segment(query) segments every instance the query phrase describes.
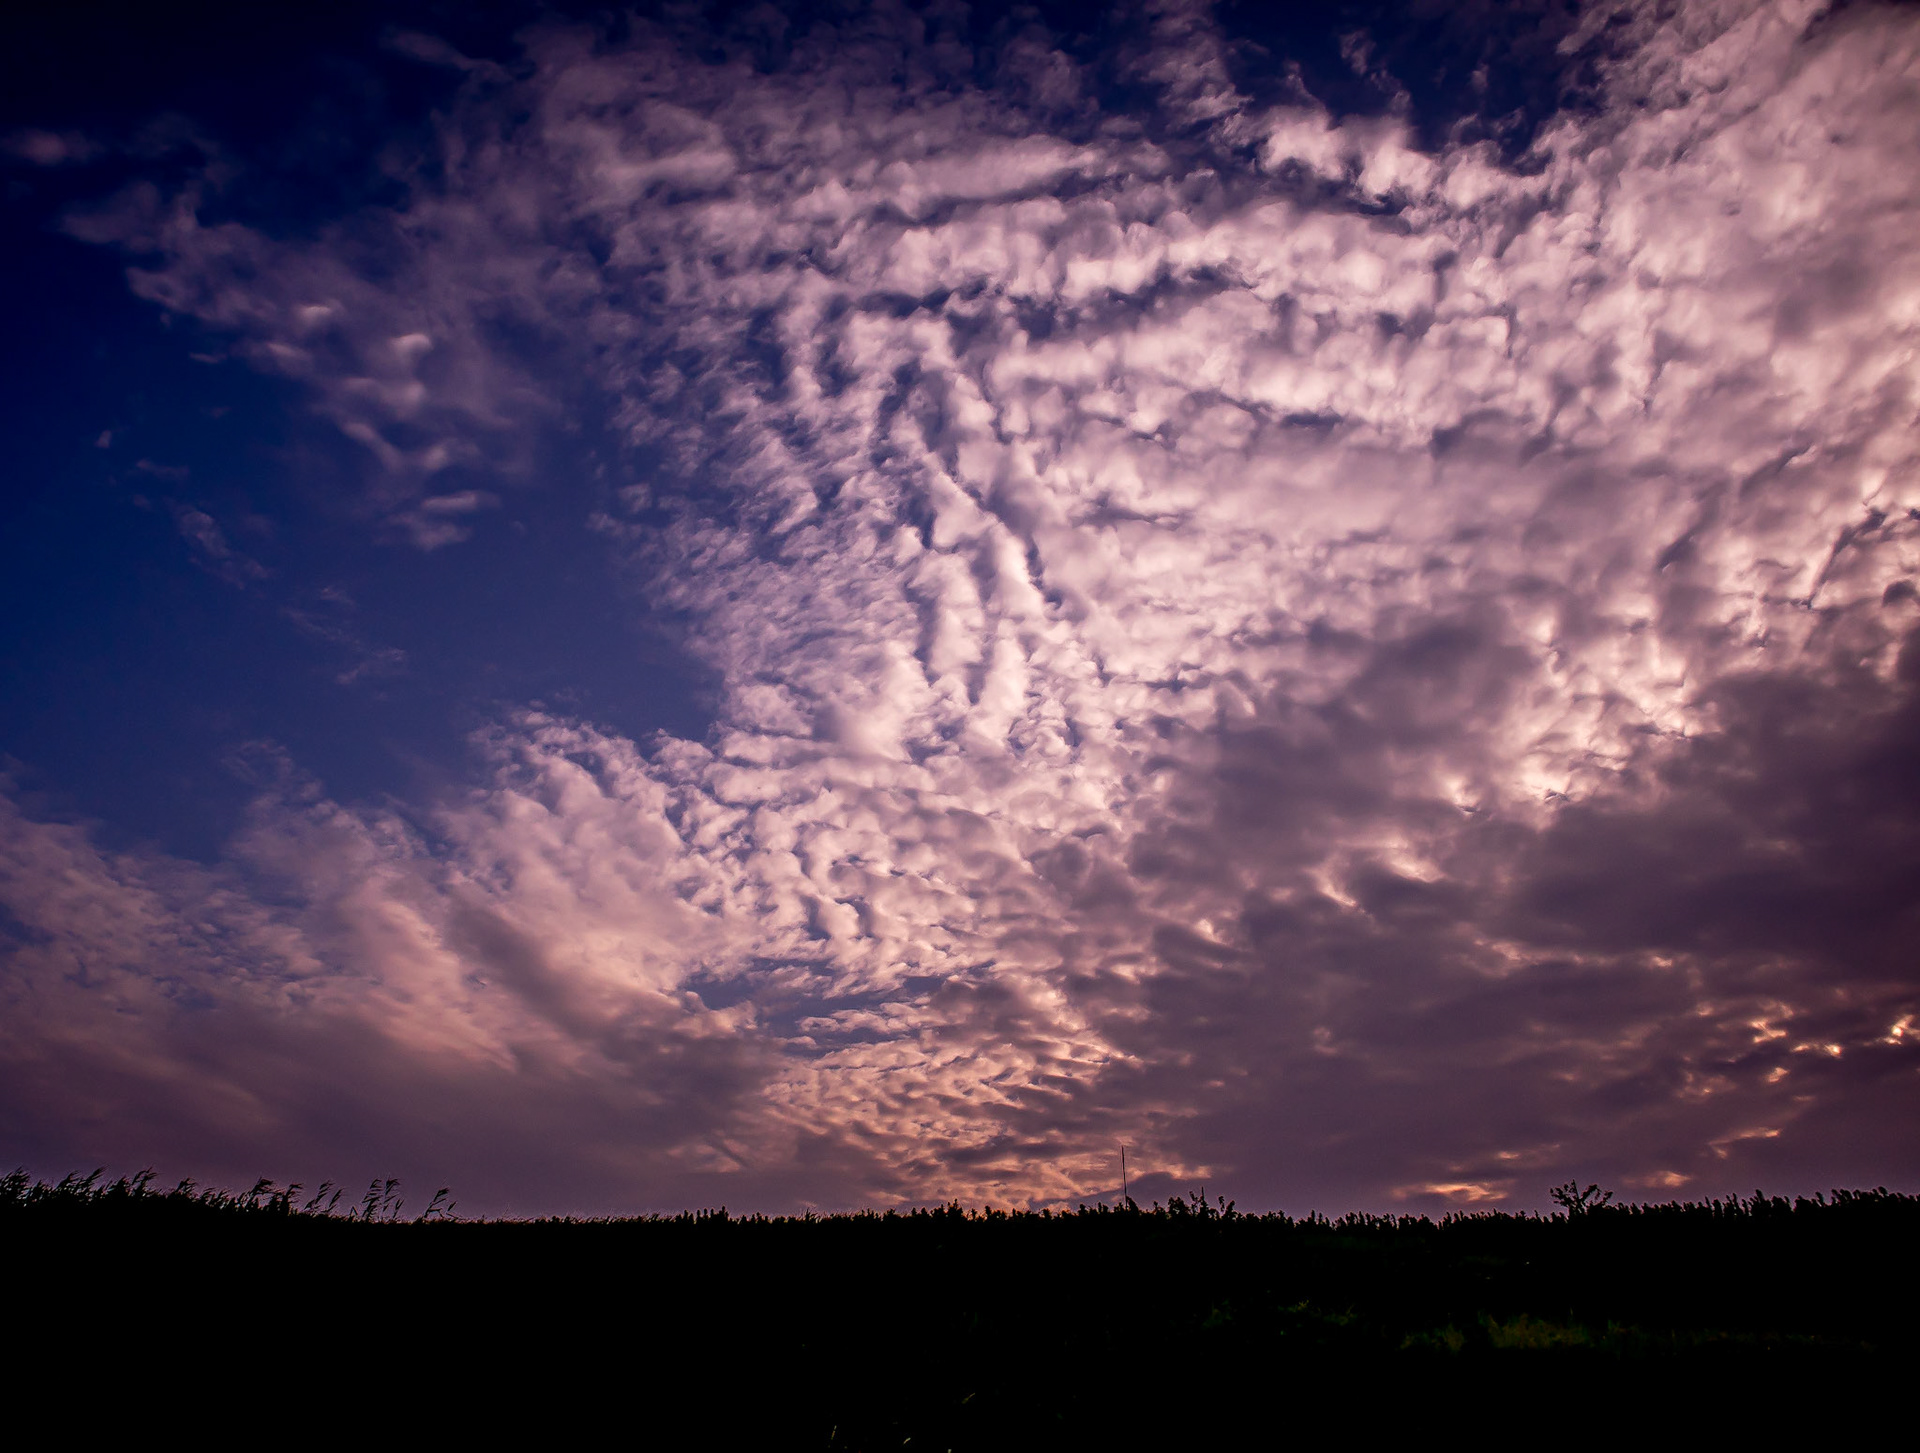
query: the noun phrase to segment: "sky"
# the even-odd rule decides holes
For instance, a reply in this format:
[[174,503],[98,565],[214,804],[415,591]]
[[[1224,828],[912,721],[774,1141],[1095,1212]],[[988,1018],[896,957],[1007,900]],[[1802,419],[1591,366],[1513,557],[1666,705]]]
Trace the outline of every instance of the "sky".
[[1569,1178],[1644,1200],[1920,1181],[1920,10],[1793,0],[1253,3],[461,5],[66,7],[10,16],[0,87],[0,480],[0,1160],[51,1175],[100,1165],[229,1183],[391,1177],[490,1214],[1112,1202],[1124,1144],[1136,1200],[1206,1187],[1248,1209],[1529,1210]]

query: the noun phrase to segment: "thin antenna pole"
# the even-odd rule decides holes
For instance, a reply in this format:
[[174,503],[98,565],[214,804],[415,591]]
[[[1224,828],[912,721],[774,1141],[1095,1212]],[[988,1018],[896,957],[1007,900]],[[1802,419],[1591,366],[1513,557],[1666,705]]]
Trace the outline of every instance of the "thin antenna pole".
[[1126,1160],[1126,1146],[1122,1142],[1120,1149],[1123,1178],[1123,1210],[1128,1203],[1129,1199]]

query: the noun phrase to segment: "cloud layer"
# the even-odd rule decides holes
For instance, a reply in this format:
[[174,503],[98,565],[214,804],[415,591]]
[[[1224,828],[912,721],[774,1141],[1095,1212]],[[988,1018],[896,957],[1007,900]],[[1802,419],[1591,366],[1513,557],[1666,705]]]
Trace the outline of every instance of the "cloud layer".
[[[0,1088],[25,1154],[439,1177],[502,1207],[1070,1199],[1112,1192],[1120,1140],[1166,1185],[1205,1180],[1267,1205],[1528,1203],[1569,1172],[1651,1191],[1914,1178],[1920,861],[1920,480],[1914,452],[1920,25],[1891,8],[1700,3],[1588,10],[1562,52],[1606,38],[1594,104],[1553,117],[1519,158],[1468,131],[1424,148],[1404,110],[1353,116],[1251,98],[1205,8],[1148,7],[1100,76],[1034,25],[982,55],[922,16],[881,7],[836,29],[695,48],[670,31],[532,30],[517,68],[475,63],[400,201],[298,237],[222,219],[226,173],[123,193],[71,220],[76,235],[134,253],[133,288],[308,389],[316,410],[364,449],[367,526],[423,549],[457,549],[476,510],[511,506],[528,437],[601,410],[631,451],[597,538],[720,684],[708,736],[640,742],[529,705],[484,733],[463,788],[401,809],[333,802],[284,762],[219,867],[105,853],[76,828],[13,817],[0,882],[12,936]],[[180,529],[229,569],[216,523],[187,512]]]

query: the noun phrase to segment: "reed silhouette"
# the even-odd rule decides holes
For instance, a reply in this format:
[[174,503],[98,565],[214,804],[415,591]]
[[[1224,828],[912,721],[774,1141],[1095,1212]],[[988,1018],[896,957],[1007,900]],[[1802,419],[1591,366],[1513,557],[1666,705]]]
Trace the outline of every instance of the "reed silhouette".
[[1704,1403],[1855,1383],[1861,1399],[1898,1387],[1920,1345],[1908,1307],[1890,1288],[1920,1231],[1920,1197],[1880,1190],[1621,1205],[1594,1187],[1556,1187],[1557,1214],[1249,1215],[1201,1190],[1160,1203],[1029,1212],[959,1208],[774,1217],[711,1210],[627,1219],[460,1220],[442,1191],[411,1216],[396,1182],[376,1181],[360,1198],[261,1181],[244,1193],[88,1175],[41,1183],[18,1173],[0,1180],[0,1231],[17,1308],[30,1307],[48,1345],[115,1371],[116,1386],[141,1387],[148,1411],[200,1383],[208,1358],[259,1396],[343,1404],[400,1386],[434,1388],[442,1407],[499,1409],[540,1387],[707,1406],[714,1446],[758,1439],[783,1447],[1006,1447],[1085,1436],[1148,1437],[1224,1420],[1343,1408],[1371,1426],[1399,1411],[1425,1420],[1492,1404],[1511,1410],[1603,1396],[1610,1409],[1689,1396]]

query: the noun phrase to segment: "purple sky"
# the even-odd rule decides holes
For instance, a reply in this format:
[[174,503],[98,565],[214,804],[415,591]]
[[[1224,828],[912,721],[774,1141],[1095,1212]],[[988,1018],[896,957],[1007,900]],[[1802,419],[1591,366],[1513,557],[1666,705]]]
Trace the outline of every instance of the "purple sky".
[[1324,32],[1253,31],[1245,8],[1168,2],[1085,17],[955,6],[717,7],[613,25],[527,16],[471,52],[437,29],[373,28],[266,125],[162,87],[116,113],[10,115],[5,174],[42,273],[13,267],[13,369],[19,493],[0,753],[0,1158],[51,1173],[103,1164],[236,1181],[394,1175],[489,1211],[1071,1202],[1114,1195],[1122,1141],[1143,1196],[1204,1183],[1252,1208],[1533,1207],[1570,1175],[1640,1198],[1920,1182],[1920,246],[1920,14],[1868,4],[1584,4],[1578,11],[1366,6]]

